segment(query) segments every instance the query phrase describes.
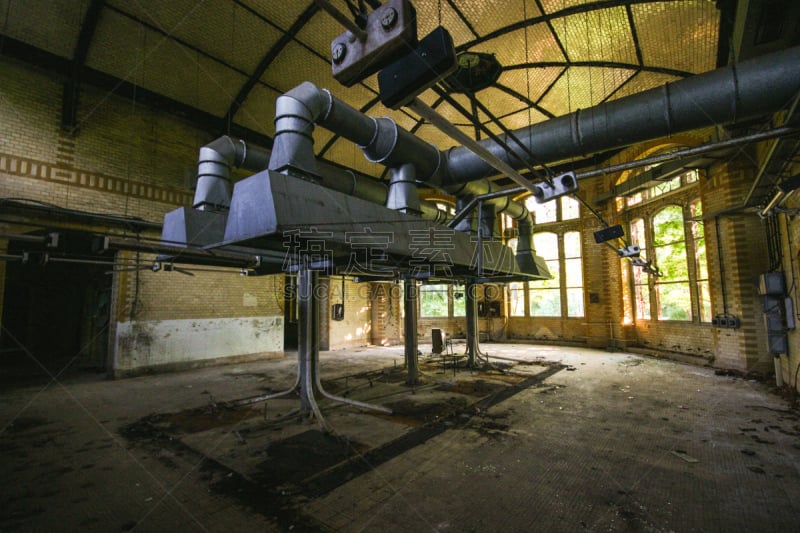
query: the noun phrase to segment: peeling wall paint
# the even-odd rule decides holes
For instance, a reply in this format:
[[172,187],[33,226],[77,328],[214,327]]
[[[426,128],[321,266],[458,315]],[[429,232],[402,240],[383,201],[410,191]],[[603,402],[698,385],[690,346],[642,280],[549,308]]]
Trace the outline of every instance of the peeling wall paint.
[[114,350],[114,370],[125,370],[243,355],[283,351],[283,316],[259,316],[255,317],[138,321],[117,322]]

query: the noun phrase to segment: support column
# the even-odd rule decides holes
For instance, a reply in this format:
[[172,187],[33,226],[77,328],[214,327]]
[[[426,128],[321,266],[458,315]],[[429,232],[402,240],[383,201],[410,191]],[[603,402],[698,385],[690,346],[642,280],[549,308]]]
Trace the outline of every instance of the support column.
[[478,315],[477,310],[476,292],[478,285],[471,279],[467,279],[465,287],[465,302],[466,324],[466,344],[467,366],[471,368],[475,366],[479,351]]
[[319,312],[318,297],[316,293],[318,278],[318,272],[302,267],[297,274],[298,320],[299,324],[298,341],[298,357],[300,404],[300,409],[303,416],[315,415],[322,421],[315,398],[318,392],[315,379],[318,374],[319,346]]
[[406,383],[409,385],[417,385],[419,376],[418,363],[417,311],[418,290],[417,281],[408,277],[405,281],[404,298],[404,309],[405,313],[404,322],[405,350],[405,363],[407,371],[407,379]]

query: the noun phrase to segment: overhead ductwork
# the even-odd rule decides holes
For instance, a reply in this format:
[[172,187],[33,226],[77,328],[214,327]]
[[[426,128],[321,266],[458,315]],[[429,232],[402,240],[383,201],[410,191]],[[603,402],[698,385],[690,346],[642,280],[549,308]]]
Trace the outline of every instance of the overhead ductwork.
[[[784,107],[800,90],[800,46],[713,71],[517,130],[513,134],[538,159],[528,164],[549,163],[592,154],[703,127],[733,124],[773,113]],[[424,182],[465,199],[492,191],[491,182],[483,179],[496,174],[496,170],[464,146],[453,148],[444,153],[400,127],[390,119],[369,117],[307,81],[278,98],[275,143],[269,165],[270,169],[291,174],[321,177],[313,151],[312,131],[315,123],[359,145],[369,160],[394,168],[408,163],[414,166],[417,181]],[[504,211],[518,221],[522,250],[529,246],[532,221],[526,208],[519,203],[494,200],[495,212]],[[493,140],[487,139],[479,144],[517,170],[525,164]],[[510,137],[500,136],[506,143],[513,146]]]
[[193,208],[201,210],[224,210],[230,206],[231,185],[230,174],[232,168],[240,168],[252,171],[259,171],[265,169],[269,160],[269,152],[254,146],[248,146],[244,140],[235,140],[228,136],[223,136],[200,148],[199,154],[196,189],[193,204]]
[[[528,163],[550,163],[622,147],[704,127],[734,124],[771,114],[789,105],[800,90],[800,46],[785,50],[681,80],[520,129],[512,132],[537,159]],[[447,151],[446,172],[440,173],[443,186],[476,180],[497,174],[494,169],[466,148],[458,147]],[[522,168],[521,162],[490,138],[479,143],[515,169]],[[501,140],[512,146],[516,146],[509,136],[500,135]]]
[[[434,146],[418,138],[387,117],[375,118],[369,117],[333,96],[330,92],[309,82],[305,82],[279,97],[276,106],[276,130],[273,149],[269,164],[270,170],[307,177],[313,177],[322,184],[340,190],[321,169],[314,155],[312,134],[315,123],[357,144],[363,151],[367,159],[393,169],[388,196],[391,206],[414,211],[418,202],[409,199],[409,186],[412,181],[438,184],[446,181],[440,176],[445,170],[442,166],[443,154]],[[494,215],[503,211],[519,222],[519,241],[526,243],[518,247],[518,253],[531,255],[533,222],[529,211],[521,204],[504,198],[487,203],[486,208],[492,211],[483,218],[485,222],[479,230],[487,237],[492,235]],[[484,181],[448,185],[443,189],[467,202],[469,198],[494,190],[490,182]],[[471,223],[467,221],[456,229],[471,230]],[[526,264],[535,262],[533,256],[520,260]],[[413,167],[414,179],[408,179],[409,165]],[[405,198],[403,202],[395,203],[395,197]],[[424,212],[430,210],[420,203],[420,209]]]

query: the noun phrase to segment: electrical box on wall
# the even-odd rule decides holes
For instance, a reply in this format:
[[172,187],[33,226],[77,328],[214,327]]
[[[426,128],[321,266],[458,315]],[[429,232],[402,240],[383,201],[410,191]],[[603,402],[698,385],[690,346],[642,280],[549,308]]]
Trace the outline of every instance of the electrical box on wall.
[[501,302],[492,300],[493,301],[483,302],[485,301],[478,302],[478,316],[484,318],[488,317],[490,318],[499,317],[501,314]]
[[783,296],[786,292],[785,278],[783,272],[767,272],[759,276],[759,295],[766,295]]

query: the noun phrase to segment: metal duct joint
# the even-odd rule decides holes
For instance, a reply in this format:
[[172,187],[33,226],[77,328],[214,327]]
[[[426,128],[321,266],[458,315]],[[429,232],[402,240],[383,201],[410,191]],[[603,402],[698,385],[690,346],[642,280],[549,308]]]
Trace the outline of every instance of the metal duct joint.
[[[343,176],[343,180],[331,180],[322,174],[313,152],[313,127],[317,124],[357,144],[363,151],[368,160],[393,168],[413,166],[414,178],[395,177],[394,195],[387,204],[402,210],[409,209],[419,212],[427,218],[442,219],[442,213],[433,205],[422,202],[417,205],[411,200],[407,188],[412,180],[438,184],[443,182],[445,157],[438,148],[420,139],[387,117],[373,118],[367,116],[310,82],[304,82],[278,98],[276,109],[276,135],[269,166],[270,170],[313,178],[328,187],[353,194],[358,182]],[[456,184],[443,188],[452,194],[473,196],[492,191],[492,186],[488,180],[483,183]],[[515,219],[529,220],[528,227],[532,229],[533,224],[527,209],[519,203],[506,201],[501,212],[506,212]],[[492,235],[494,216],[481,217],[484,222],[484,235]],[[369,193],[363,197],[376,201],[384,191],[367,185]],[[353,193],[343,189],[348,181],[354,183]],[[523,247],[523,253],[532,254],[532,246]],[[495,208],[502,203],[502,199],[489,204]],[[520,230],[521,240],[527,239],[525,231]]]
[[193,208],[201,210],[226,210],[230,205],[230,168],[242,168],[254,171],[263,170],[266,166],[268,158],[268,153],[260,148],[250,147],[241,139],[235,140],[225,135],[200,148],[198,161],[197,182],[193,204]]
[[415,177],[415,167],[408,163],[396,168],[390,169],[390,184],[386,204],[387,208],[406,213],[417,214],[421,214],[420,203]]

